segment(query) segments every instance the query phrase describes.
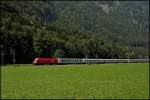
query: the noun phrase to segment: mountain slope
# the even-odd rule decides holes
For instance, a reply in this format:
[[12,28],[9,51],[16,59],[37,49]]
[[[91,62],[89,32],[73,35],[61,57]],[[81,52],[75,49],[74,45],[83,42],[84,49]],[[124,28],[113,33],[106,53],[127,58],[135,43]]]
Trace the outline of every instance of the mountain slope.
[[0,38],[2,41],[1,49],[4,51],[5,56],[5,60],[9,63],[13,61],[13,50],[17,51],[16,52],[16,61],[19,63],[26,63],[31,62],[34,57],[40,56],[49,57],[53,55],[57,49],[61,49],[65,51],[67,57],[75,57],[80,58],[87,57],[96,58],[94,57],[103,58],[147,58],[149,53],[148,46],[148,35],[149,31],[147,27],[148,21],[147,9],[148,5],[143,2],[137,2],[136,6],[134,7],[131,6],[132,2],[112,2],[90,1],[79,1],[77,2],[71,1],[24,1],[0,1],[1,19],[1,23]]

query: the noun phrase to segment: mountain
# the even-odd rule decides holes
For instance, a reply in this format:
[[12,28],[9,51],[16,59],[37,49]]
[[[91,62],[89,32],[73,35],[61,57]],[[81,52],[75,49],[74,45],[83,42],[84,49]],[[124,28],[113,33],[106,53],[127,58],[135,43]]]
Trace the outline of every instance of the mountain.
[[90,57],[95,57],[95,53],[101,58],[126,58],[130,56],[132,58],[136,58],[140,55],[147,57],[149,53],[148,47],[149,45],[148,41],[149,31],[149,1],[51,1],[46,0],[42,1],[0,1],[1,19],[1,34],[2,46],[3,44],[6,51],[6,58],[12,57],[11,52],[11,48],[16,49],[16,57],[23,62],[35,57],[35,52],[45,56],[50,56],[50,51],[53,55],[57,48],[62,49],[66,51],[66,57],[85,57],[86,54]]
[[84,32],[88,32],[92,34],[99,34],[101,38],[102,38],[107,41],[109,41],[115,43],[120,43],[133,46],[135,45],[139,45],[139,47],[142,43],[143,45],[147,43],[147,37],[149,30],[149,18],[148,1],[137,1],[139,2],[133,1],[105,1],[85,1],[73,2],[75,1],[69,2],[61,2],[55,1],[57,2],[53,2],[56,9],[55,10],[56,16],[57,14],[57,19],[51,22],[55,23],[60,26],[66,27],[72,29],[76,29]]
[[20,12],[24,14],[25,16],[29,15],[32,16],[36,16],[40,19],[42,23],[52,23],[62,27],[71,28],[69,29],[77,30],[93,34],[99,34],[102,39],[115,43],[123,43],[122,44],[134,46],[134,45],[145,46],[148,40],[147,38],[149,31],[149,5],[148,1],[68,1],[23,1],[19,2],[15,1],[11,2],[10,0],[10,5],[11,5],[17,9],[20,9]]

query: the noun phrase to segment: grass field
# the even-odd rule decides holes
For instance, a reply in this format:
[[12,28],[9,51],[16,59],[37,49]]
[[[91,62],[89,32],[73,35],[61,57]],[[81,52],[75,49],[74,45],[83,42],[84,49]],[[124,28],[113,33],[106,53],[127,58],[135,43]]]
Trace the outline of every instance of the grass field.
[[128,64],[106,64],[76,65],[37,65],[39,66],[33,65],[9,65],[5,67],[1,67],[1,99],[37,99],[93,99],[148,99],[149,97],[149,64],[147,63],[132,63]]

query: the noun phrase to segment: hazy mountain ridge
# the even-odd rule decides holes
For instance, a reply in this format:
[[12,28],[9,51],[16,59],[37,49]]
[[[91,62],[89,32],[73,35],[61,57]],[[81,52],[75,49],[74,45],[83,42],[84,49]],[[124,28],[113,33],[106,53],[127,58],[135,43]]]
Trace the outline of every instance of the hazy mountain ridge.
[[25,17],[29,17],[32,19],[31,22],[33,21],[36,22],[37,18],[42,21],[40,22],[43,23],[51,23],[56,25],[62,27],[68,28],[72,30],[77,30],[88,33],[101,35],[99,36],[106,41],[116,43],[120,43],[124,45],[128,45],[132,46],[137,45],[147,47],[148,37],[147,37],[149,33],[149,6],[148,1],[136,1],[138,2],[132,1],[68,1],[35,1],[19,1],[21,2],[13,1],[14,2],[9,1],[6,3],[19,11],[20,11],[20,15]]
[[[135,2],[133,1],[114,1],[116,2],[110,1],[93,1],[67,2],[58,2],[56,1],[51,3],[55,5],[55,11],[57,15],[57,19],[53,22],[60,26],[65,27],[71,28],[72,29],[76,29],[85,32],[95,33],[98,34],[105,40],[116,42],[121,41],[129,40],[129,43],[122,43],[125,44],[131,44],[136,41],[141,40],[140,42],[144,42],[142,43],[145,44],[147,36],[145,38],[145,34],[142,33],[144,33],[148,34],[149,30],[149,13],[148,6],[149,8],[148,2],[144,1]],[[112,38],[113,36],[114,40]]]

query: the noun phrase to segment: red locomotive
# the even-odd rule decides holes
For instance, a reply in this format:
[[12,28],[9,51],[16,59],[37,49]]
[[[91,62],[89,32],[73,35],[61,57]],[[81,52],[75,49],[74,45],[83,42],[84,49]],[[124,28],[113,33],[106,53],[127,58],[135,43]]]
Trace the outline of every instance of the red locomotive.
[[33,64],[58,64],[58,59],[56,58],[35,58],[33,62]]

